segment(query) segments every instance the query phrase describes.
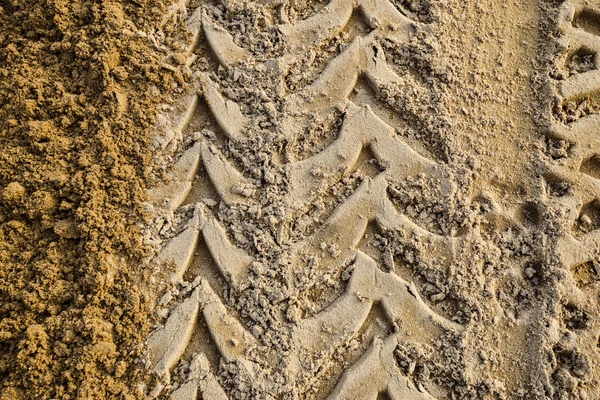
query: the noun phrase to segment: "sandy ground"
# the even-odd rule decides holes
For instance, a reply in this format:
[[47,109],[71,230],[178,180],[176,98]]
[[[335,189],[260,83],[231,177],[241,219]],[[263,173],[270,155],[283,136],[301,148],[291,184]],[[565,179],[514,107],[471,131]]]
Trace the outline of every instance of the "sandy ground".
[[600,399],[600,293],[599,100],[600,3],[586,0],[551,1],[367,0],[291,1],[194,0],[174,2],[1,2],[0,167],[0,399],[42,398],[295,399]]
[[170,23],[163,34],[158,27],[168,13],[165,2],[130,3],[102,2],[97,4],[63,1],[4,1],[0,3],[0,132],[0,192],[0,398],[113,398],[127,396],[134,392],[134,385],[145,373],[134,362],[142,353],[141,345],[152,326],[147,270],[142,263],[150,250],[143,242],[140,227],[148,217],[144,204],[147,184],[153,180],[152,134],[158,109],[184,78],[165,67],[178,64],[158,48],[155,40],[168,41],[168,32],[180,32],[180,27]]

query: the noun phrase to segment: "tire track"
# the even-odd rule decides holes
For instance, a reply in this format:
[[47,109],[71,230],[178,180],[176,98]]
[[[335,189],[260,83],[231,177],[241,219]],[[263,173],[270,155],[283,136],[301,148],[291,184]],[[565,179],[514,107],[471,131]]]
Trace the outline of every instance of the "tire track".
[[[412,180],[423,181],[442,198],[451,197],[454,190],[451,176],[442,166],[415,151],[366,105],[358,106],[348,99],[361,76],[377,91],[401,86],[402,79],[387,66],[383,49],[376,43],[380,36],[405,42],[414,29],[413,23],[386,0],[345,1],[333,0],[317,14],[297,23],[276,26],[291,50],[279,59],[265,62],[271,66],[276,63],[276,82],[282,83],[289,67],[307,43],[316,43],[339,34],[358,8],[373,29],[364,37],[356,37],[309,86],[294,94],[280,91],[282,116],[276,124],[282,139],[291,141],[300,134],[308,116],[341,113],[343,120],[338,137],[320,152],[308,158],[285,163],[269,160],[274,166],[263,169],[261,179],[268,184],[276,183],[279,176],[286,190],[271,193],[270,204],[280,207],[279,216],[268,221],[281,232],[335,184],[349,175],[366,150],[383,168],[371,177],[365,176],[351,195],[332,212],[315,231],[300,241],[290,242],[284,233],[275,244],[268,236],[248,244],[242,233],[223,226],[223,214],[259,210],[264,204],[264,186],[231,159],[236,147],[243,148],[259,134],[254,117],[223,93],[219,80],[207,73],[199,73],[200,90],[226,144],[221,146],[213,133],[188,136],[187,127],[198,111],[199,97],[195,92],[183,97],[173,113],[164,117],[157,146],[163,150],[185,148],[169,173],[167,184],[151,192],[155,210],[168,224],[162,230],[176,233],[164,244],[155,261],[160,265],[174,265],[169,281],[178,287],[175,300],[163,301],[172,305],[167,320],[148,338],[148,357],[154,371],[161,381],[151,395],[156,396],[169,384],[172,398],[201,395],[205,398],[243,397],[261,398],[288,392],[304,396],[322,386],[328,368],[345,360],[329,360],[352,341],[358,342],[374,306],[381,307],[395,333],[382,339],[375,338],[369,349],[342,376],[330,396],[336,398],[375,398],[384,393],[391,397],[433,398],[421,383],[416,384],[400,372],[393,352],[398,343],[409,341],[432,347],[442,335],[461,332],[461,326],[435,313],[420,297],[415,286],[394,273],[392,258],[384,268],[358,248],[370,223],[429,245],[429,251],[422,255],[429,264],[447,268],[464,239],[432,233],[405,217],[392,199],[402,197],[389,186]],[[276,249],[285,264],[282,288],[267,293],[292,300],[285,319],[269,315],[278,332],[266,334],[260,324],[245,328],[254,319],[235,309],[253,296],[262,282],[267,254]],[[253,58],[250,52],[236,44],[233,37],[210,17],[205,6],[192,12],[188,24],[192,33],[187,49],[194,47],[201,32],[222,66],[231,70]],[[187,377],[171,386],[171,372],[186,352],[201,314],[221,359],[220,374],[215,374],[206,357],[201,354],[186,362]],[[305,316],[295,315],[293,301],[318,283],[341,278],[348,280],[340,295],[323,308]],[[187,281],[186,274],[201,241],[208,248],[221,279],[208,279],[205,271]],[[208,184],[193,179],[200,165],[213,185],[220,204],[212,200],[200,202],[186,200],[195,185]],[[283,372],[269,365],[283,356]],[[283,351],[267,345],[265,339],[279,341]],[[220,281],[229,289],[222,291]]]
[[550,328],[546,337],[549,356],[545,366],[547,391],[552,398],[568,397],[598,399],[598,340],[600,336],[598,290],[600,275],[596,268],[600,246],[598,218],[598,195],[597,150],[598,116],[596,106],[596,93],[599,89],[597,52],[600,48],[600,18],[597,10],[585,2],[567,1],[557,11],[557,30],[560,35],[556,42],[559,51],[555,58],[550,85],[556,96],[552,119],[548,121],[545,169],[545,195],[552,211],[561,217],[551,233],[554,260],[550,264],[558,266],[554,272],[559,279],[549,280],[550,289],[556,293],[550,304]]

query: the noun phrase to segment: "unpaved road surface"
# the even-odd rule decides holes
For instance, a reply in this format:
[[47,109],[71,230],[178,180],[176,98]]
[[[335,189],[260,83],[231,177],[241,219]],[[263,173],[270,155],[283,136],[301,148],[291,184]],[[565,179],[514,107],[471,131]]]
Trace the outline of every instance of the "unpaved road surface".
[[281,399],[600,399],[600,57],[600,1],[329,0],[183,1],[174,2],[31,3],[2,2],[1,116],[0,183],[0,262],[0,399],[42,398]]

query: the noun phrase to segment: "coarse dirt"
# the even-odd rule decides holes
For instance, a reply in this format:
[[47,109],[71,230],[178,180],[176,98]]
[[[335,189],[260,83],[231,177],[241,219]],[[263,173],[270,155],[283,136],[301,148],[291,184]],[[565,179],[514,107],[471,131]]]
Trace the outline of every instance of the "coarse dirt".
[[151,326],[145,268],[141,262],[149,250],[142,243],[140,228],[148,216],[143,206],[153,164],[151,144],[157,104],[169,102],[165,95],[185,79],[168,65],[174,61],[159,46],[181,27],[171,24],[160,30],[170,1],[28,1],[8,0],[0,2],[0,371],[0,399],[79,399],[128,398],[135,395],[135,382],[142,377],[135,361],[141,351],[141,345]]

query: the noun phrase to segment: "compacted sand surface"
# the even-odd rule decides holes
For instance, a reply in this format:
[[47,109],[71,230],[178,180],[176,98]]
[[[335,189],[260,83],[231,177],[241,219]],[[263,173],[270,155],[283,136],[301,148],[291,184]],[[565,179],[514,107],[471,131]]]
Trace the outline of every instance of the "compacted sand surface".
[[599,102],[600,1],[309,0],[97,1],[96,2],[0,1],[0,161],[0,399],[385,399],[600,399],[600,125]]

